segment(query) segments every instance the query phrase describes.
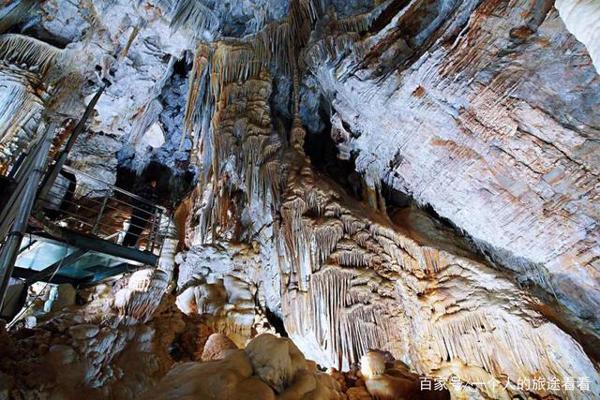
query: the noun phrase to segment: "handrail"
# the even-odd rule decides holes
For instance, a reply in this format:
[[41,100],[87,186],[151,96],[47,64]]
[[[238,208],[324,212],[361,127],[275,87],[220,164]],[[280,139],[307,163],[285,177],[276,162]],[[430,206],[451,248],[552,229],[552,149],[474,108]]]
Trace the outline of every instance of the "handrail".
[[[108,194],[100,198],[88,197],[89,193],[75,200],[75,191],[71,184],[76,184],[78,180],[62,175],[66,181],[55,180],[53,186],[46,191],[44,196],[39,198],[40,210],[47,210],[57,213],[49,219],[58,219],[63,226],[110,241],[115,241],[118,245],[124,239],[123,245],[130,247],[135,240],[135,247],[141,246],[147,250],[153,252],[161,249],[164,238],[160,228],[163,217],[168,215],[166,208],[152,203],[147,199],[68,166],[63,166],[62,170],[76,177],[83,178],[90,181]],[[125,215],[128,219],[113,219],[112,215]],[[127,223],[128,228],[124,230],[124,225],[118,226],[122,222]],[[51,215],[46,211],[42,212],[47,216]]]
[[[64,166],[63,169],[64,170],[75,175],[85,176],[87,178],[106,185],[108,189],[121,193],[138,201],[140,201],[150,206],[161,209],[162,211],[166,213],[167,209],[159,205],[154,204],[147,200],[133,193],[114,185],[101,181],[101,180],[86,173],[75,169],[69,166]],[[128,205],[134,206],[132,203]]]
[[[153,215],[154,213],[126,202],[116,197],[111,197],[113,201],[120,203],[138,210],[150,215]],[[94,199],[96,198],[88,197],[87,194],[84,196],[87,201],[100,205],[104,202]],[[161,209],[161,207],[165,213],[167,209],[165,209],[159,205],[154,205],[149,202],[145,200],[146,204],[154,208]],[[52,187],[57,187],[62,188],[68,190],[69,187],[56,182]],[[114,210],[119,210],[119,209],[109,204],[105,206]],[[113,190],[112,188],[108,190]],[[85,208],[87,207],[79,206]]]

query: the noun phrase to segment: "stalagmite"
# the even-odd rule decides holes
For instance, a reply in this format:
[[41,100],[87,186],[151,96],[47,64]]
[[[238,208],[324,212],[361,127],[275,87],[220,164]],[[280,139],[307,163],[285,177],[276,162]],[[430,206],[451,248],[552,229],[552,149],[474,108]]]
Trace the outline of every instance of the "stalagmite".
[[[306,218],[303,214],[308,208],[289,207],[299,213],[284,213],[282,223],[296,228],[281,231],[296,236],[285,240],[296,242],[295,246],[286,246],[286,256],[292,266],[301,260],[296,271],[300,276],[302,292],[292,290],[285,296],[284,310],[287,330],[291,337],[304,348],[321,349],[308,354],[319,362],[346,369],[370,348],[384,349],[411,362],[418,372],[429,374],[434,372],[431,368],[443,368],[447,361],[460,360],[467,365],[480,367],[497,377],[504,373],[509,375],[503,385],[514,386],[519,377],[527,376],[527,371],[536,371],[546,378],[568,379],[561,372],[575,367],[567,354],[581,354],[576,343],[532,309],[495,308],[501,298],[527,298],[525,294],[484,265],[415,243],[412,239],[397,232],[385,223],[351,224],[348,220],[359,214],[349,205],[338,207],[346,218],[344,237],[321,263],[327,268],[302,268],[302,260],[310,259],[310,247],[304,244],[318,228],[327,221],[317,216]],[[305,185],[316,180],[305,179],[305,171],[301,169],[303,178],[292,174],[288,181],[292,188],[283,203],[295,204],[298,197],[312,192],[312,202],[333,201],[326,194],[335,192],[321,181],[308,191]],[[480,282],[469,294],[460,293],[453,282],[463,279]],[[597,376],[592,364],[584,362],[576,374]],[[397,336],[392,327],[398,324],[408,329],[407,336]],[[536,349],[550,348],[564,355],[541,353]],[[402,277],[387,287],[382,283],[394,276]],[[409,337],[416,352],[401,344]],[[488,351],[482,347],[481,342],[495,343]],[[313,204],[312,208],[327,209],[329,204]],[[515,338],[512,327],[519,326],[519,339]],[[429,321],[417,326],[411,320]],[[498,356],[498,345],[507,356]],[[417,317],[420,312],[428,313],[428,317]],[[400,315],[394,309],[404,310]]]
[[422,389],[433,382],[426,380],[419,380],[417,376],[410,374],[405,365],[399,364],[400,369],[393,368],[387,369],[384,357],[381,353],[374,351],[370,351],[361,358],[361,371],[362,375],[365,379],[366,388],[369,394],[375,399],[390,400],[404,398],[410,398],[437,399],[441,400],[450,398],[449,392],[445,390],[441,390],[429,391]]
[[[197,397],[203,398],[263,400],[279,399],[294,400],[342,399],[343,396],[336,382],[330,376],[306,369],[306,361],[302,355],[288,340],[262,335],[249,343],[245,351],[239,350],[228,350],[223,360],[200,363],[185,363],[175,366],[158,385],[154,390],[144,394],[143,398],[162,399],[166,398],[179,399]],[[277,397],[275,392],[282,392]]]
[[210,336],[204,346],[204,349],[201,357],[203,361],[221,360],[227,356],[227,352],[234,349],[237,349],[236,345],[226,336],[219,333],[215,333]]

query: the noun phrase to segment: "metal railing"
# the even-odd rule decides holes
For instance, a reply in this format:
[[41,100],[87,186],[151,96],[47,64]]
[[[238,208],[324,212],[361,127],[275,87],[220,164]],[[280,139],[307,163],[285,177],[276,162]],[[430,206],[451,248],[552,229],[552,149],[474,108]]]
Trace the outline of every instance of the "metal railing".
[[[38,199],[38,206],[46,220],[56,225],[83,233],[92,235],[117,244],[151,252],[160,251],[164,238],[161,228],[161,222],[165,219],[169,220],[165,208],[152,203],[146,199],[113,185],[104,182],[90,175],[66,166],[62,168],[68,175],[61,174],[44,196]],[[77,184],[75,179],[69,178],[69,175],[85,179],[86,183],[92,181],[94,189],[82,195],[76,192]],[[103,195],[97,196],[100,191]]]

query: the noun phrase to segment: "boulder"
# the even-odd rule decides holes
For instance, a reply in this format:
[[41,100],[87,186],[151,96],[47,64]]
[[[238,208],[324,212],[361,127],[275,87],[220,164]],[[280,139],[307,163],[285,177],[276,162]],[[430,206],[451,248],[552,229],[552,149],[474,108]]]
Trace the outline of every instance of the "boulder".
[[202,361],[220,360],[224,358],[227,350],[237,349],[237,347],[226,335],[219,333],[213,333],[208,339],[205,345],[201,358]]

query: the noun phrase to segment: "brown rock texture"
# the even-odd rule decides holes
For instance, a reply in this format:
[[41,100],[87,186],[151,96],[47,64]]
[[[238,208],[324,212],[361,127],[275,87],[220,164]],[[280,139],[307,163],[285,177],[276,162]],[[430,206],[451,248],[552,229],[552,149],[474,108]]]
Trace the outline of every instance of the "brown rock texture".
[[228,350],[222,360],[199,363],[185,363],[175,366],[153,390],[141,396],[145,398],[156,399],[215,398],[226,400],[230,399],[267,400],[275,399],[290,400],[344,399],[345,397],[336,381],[328,375],[307,369],[304,357],[288,339],[284,339],[264,334],[250,341],[246,350]]
[[[485,382],[498,386],[496,379],[516,394],[515,383],[528,375],[532,379],[538,374],[554,379],[559,363],[566,362],[559,369],[566,371],[574,367],[572,360],[588,359],[580,346],[570,337],[536,310],[536,299],[529,296],[505,276],[458,249],[451,251],[438,249],[417,242],[404,230],[391,224],[385,217],[367,209],[359,209],[323,177],[317,177],[307,165],[301,164],[291,169],[282,209],[281,248],[285,249],[286,264],[298,283],[284,293],[284,312],[287,330],[293,340],[319,363],[347,369],[370,349],[388,350],[399,360],[405,360],[419,372],[448,379],[455,374],[464,382]],[[592,362],[588,360],[576,374],[598,377]],[[526,367],[516,360],[522,357],[533,363]],[[533,350],[542,348],[552,351],[544,354]],[[468,291],[463,290],[465,281],[470,282]],[[563,382],[570,372],[557,378]],[[559,395],[567,397],[573,394],[565,391]],[[494,343],[489,349],[484,343]]]
[[[578,157],[564,156],[558,144],[528,133],[536,126],[553,126],[566,134],[564,123],[548,117],[549,98],[528,89],[526,68],[543,67],[535,55],[559,45],[581,49],[550,9],[529,9],[530,5],[517,2],[507,7],[491,2],[466,2],[447,9],[426,10],[426,4],[418,1],[402,11],[384,5],[365,39],[339,32],[308,44],[305,55],[321,85],[334,96],[332,102],[347,140],[341,144],[360,151],[356,167],[372,182],[370,208],[349,197],[341,188],[313,169],[300,151],[254,146],[258,139],[264,144],[268,139],[248,121],[271,114],[260,93],[266,78],[248,80],[241,86],[219,78],[214,82],[227,100],[216,94],[215,130],[220,136],[211,152],[220,155],[212,159],[208,201],[197,199],[199,223],[189,220],[203,239],[211,231],[212,242],[225,246],[239,237],[235,229],[253,233],[268,225],[273,238],[253,237],[261,243],[258,251],[241,257],[257,257],[264,251],[276,248],[280,282],[282,316],[287,333],[308,356],[323,365],[347,369],[371,348],[387,350],[419,372],[447,381],[456,379],[487,395],[499,398],[528,392],[516,384],[522,379],[569,380],[573,376],[589,376],[596,386],[599,378],[594,364],[570,335],[561,330],[563,323],[548,318],[542,302],[519,285],[526,281],[549,292],[574,312],[573,323],[593,330],[594,320],[589,318],[596,290],[594,269],[578,268],[566,274],[564,279],[577,279],[592,286],[572,294],[573,285],[563,284],[567,293],[558,292],[551,270],[562,271],[564,262],[546,252],[552,242],[565,249],[571,245],[583,264],[595,260],[594,201],[595,178],[585,170],[593,164],[593,141],[580,141]],[[589,200],[580,203],[583,239],[577,242],[557,242],[547,222],[560,217],[562,210],[536,213],[537,219],[523,217],[547,202],[529,194],[531,184],[547,188],[560,184],[547,181],[556,165],[567,165]],[[459,217],[449,216],[454,223],[472,233],[477,248],[487,250],[488,260],[446,231],[430,230],[425,222],[399,216],[395,226],[382,211],[379,180],[439,209],[453,203],[458,212],[472,206],[477,212],[459,214],[474,228],[467,229]],[[494,46],[496,58],[526,58],[514,72],[490,65],[487,46]],[[588,390],[576,393],[563,387],[539,393],[566,397],[591,396]],[[272,224],[255,209],[257,199],[276,209]],[[438,13],[439,21],[429,27],[431,20],[409,19],[425,11]],[[551,158],[541,173],[531,173],[530,164]],[[412,46],[422,45],[431,52],[401,46],[404,35],[409,35]],[[510,161],[506,155],[512,145],[522,161]],[[404,72],[403,65],[421,57],[420,65]],[[518,223],[505,224],[506,232],[492,221],[501,218]],[[260,175],[265,166],[271,165],[279,174]],[[280,161],[269,162],[256,156],[256,151]],[[192,252],[205,252],[196,238]],[[455,97],[431,102],[429,96],[447,96]],[[569,75],[568,86],[583,78]],[[358,19],[349,19],[348,27],[359,26]],[[565,235],[563,240],[572,241],[581,235]],[[586,128],[569,132],[573,138]],[[527,101],[541,103],[535,110]],[[517,275],[497,270],[504,267]],[[571,227],[572,219],[561,221]],[[490,240],[481,239],[489,231]],[[257,279],[247,275],[242,280]]]
[[116,312],[110,310],[110,289],[104,292],[98,287],[94,293],[95,299],[85,307],[66,312],[60,312],[32,329],[24,328],[9,336],[3,329],[0,368],[3,379],[2,389],[9,393],[11,398],[57,398],[74,399],[84,397],[91,399],[130,399],[145,388],[154,384],[169,368],[174,363],[169,353],[169,346],[186,327],[183,315],[174,307],[166,302],[159,309],[151,322],[139,324],[119,318]]
[[222,360],[225,356],[227,351],[237,349],[237,347],[228,337],[223,334],[219,333],[214,333],[208,337],[208,339],[205,344],[201,359],[203,361]]

